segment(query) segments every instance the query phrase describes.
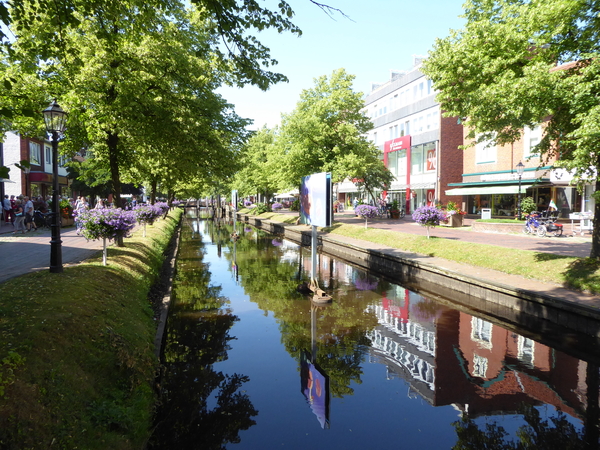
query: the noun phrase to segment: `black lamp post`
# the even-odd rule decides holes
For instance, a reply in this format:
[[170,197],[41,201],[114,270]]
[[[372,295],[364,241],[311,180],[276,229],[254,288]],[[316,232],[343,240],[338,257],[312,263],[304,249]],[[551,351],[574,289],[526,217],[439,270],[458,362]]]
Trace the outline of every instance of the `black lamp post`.
[[522,219],[521,206],[521,183],[522,177],[524,170],[524,165],[520,161],[516,166],[516,170],[519,178],[518,193],[518,219],[520,220]]
[[62,253],[60,233],[60,199],[58,171],[58,144],[59,134],[64,132],[66,124],[66,114],[55,100],[43,112],[47,132],[52,136],[52,152],[53,181],[51,239],[50,272],[55,273],[60,273],[63,271],[62,260]]

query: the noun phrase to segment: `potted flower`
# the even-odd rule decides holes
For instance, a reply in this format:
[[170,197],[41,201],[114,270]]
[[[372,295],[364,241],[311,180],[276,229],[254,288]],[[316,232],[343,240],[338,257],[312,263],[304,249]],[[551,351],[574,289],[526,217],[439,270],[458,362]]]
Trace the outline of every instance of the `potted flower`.
[[427,228],[427,237],[430,238],[429,229],[433,227],[437,226],[442,222],[446,221],[446,217],[445,212],[433,206],[423,206],[418,208],[413,212],[412,217],[418,224]]
[[455,202],[449,202],[446,207],[446,215],[447,221],[450,227],[463,227],[463,218],[466,213],[463,209],[462,211]]
[[362,205],[358,205],[355,210],[355,214],[365,219],[365,230],[367,227],[367,222],[369,218],[374,218],[377,216],[378,208],[374,206],[364,204]]
[[399,219],[400,215],[399,203],[398,200],[393,200],[390,208],[390,212],[392,219]]

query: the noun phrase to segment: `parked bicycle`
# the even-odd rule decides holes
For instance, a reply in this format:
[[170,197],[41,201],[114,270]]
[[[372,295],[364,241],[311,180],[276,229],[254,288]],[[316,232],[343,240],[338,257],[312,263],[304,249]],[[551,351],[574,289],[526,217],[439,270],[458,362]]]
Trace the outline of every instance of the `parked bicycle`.
[[542,213],[535,211],[526,216],[526,221],[522,231],[527,234],[531,234],[535,233],[539,237],[544,237],[548,233],[552,233],[552,235],[556,237],[562,235],[563,231],[563,225],[555,222],[558,217],[546,211]]
[[50,229],[51,228],[52,218],[52,212],[44,213],[39,210],[34,210],[34,220],[37,227]]

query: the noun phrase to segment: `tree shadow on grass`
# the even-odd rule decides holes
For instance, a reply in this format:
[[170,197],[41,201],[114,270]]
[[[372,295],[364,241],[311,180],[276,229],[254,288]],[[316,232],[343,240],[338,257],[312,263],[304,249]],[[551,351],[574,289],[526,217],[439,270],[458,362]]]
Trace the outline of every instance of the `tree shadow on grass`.
[[[562,274],[564,279],[564,286],[571,289],[589,292],[593,294],[600,294],[600,263],[597,259],[586,257],[588,258],[577,258],[570,263],[567,268]],[[535,255],[536,261],[542,262],[563,259],[573,259],[573,257],[546,253],[539,253]]]

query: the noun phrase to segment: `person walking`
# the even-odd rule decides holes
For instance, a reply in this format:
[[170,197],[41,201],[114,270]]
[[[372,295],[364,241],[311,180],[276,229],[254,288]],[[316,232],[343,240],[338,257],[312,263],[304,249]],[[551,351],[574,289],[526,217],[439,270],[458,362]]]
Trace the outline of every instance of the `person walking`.
[[5,195],[5,197],[3,200],[2,204],[5,223],[13,222],[13,217],[12,206],[8,195]]
[[27,232],[38,229],[33,219],[34,211],[34,203],[28,196],[24,196],[25,204],[23,208],[23,212],[25,217],[24,221]]
[[25,232],[25,225],[24,223],[25,217],[22,203],[20,199],[15,200],[15,216],[14,229],[13,234],[16,234],[20,230],[23,235]]

